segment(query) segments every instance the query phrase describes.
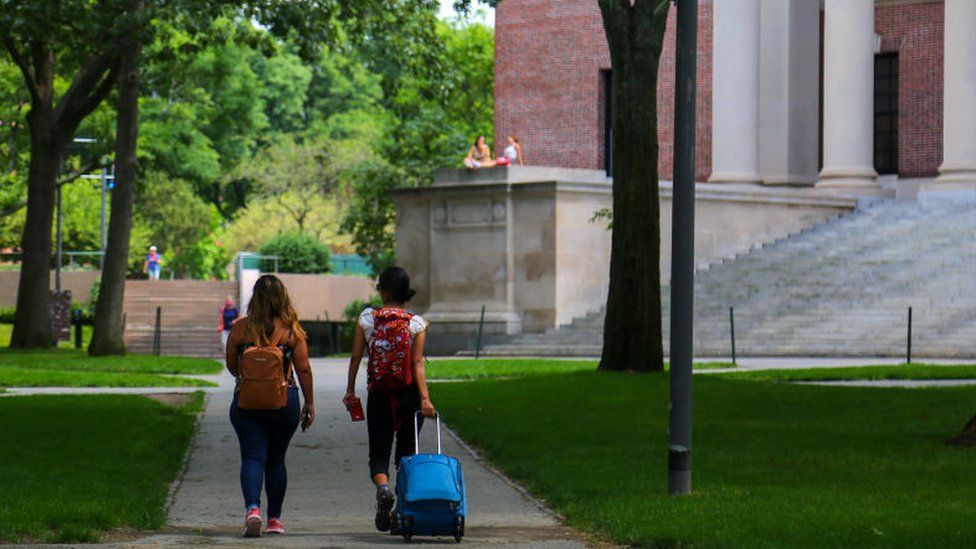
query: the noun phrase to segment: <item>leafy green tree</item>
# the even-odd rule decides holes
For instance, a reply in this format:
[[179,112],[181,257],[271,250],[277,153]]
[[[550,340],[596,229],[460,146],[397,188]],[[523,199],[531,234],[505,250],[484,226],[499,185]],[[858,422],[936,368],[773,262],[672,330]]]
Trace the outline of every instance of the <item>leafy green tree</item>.
[[[38,0],[30,2],[2,0],[0,4],[0,41],[4,52],[19,69],[30,100],[30,110],[27,119],[30,136],[30,163],[27,180],[28,198],[21,246],[24,252],[18,289],[17,311],[10,346],[16,348],[49,347],[52,343],[48,297],[50,275],[51,233],[56,188],[65,151],[80,124],[111,92],[116,79],[117,57],[115,36],[118,32],[117,20],[125,8],[121,2],[107,0],[96,5],[86,0]],[[67,90],[56,90],[55,83],[57,74],[74,75]]]
[[[221,225],[221,217],[214,206],[195,193],[190,183],[180,179],[171,179],[160,173],[152,172],[143,179],[136,205],[136,225],[147,228],[145,233],[131,240],[134,248],[140,252],[138,261],[134,264],[130,263],[130,269],[142,270],[141,256],[151,243],[166,251],[166,269],[172,270],[177,278],[223,278],[222,269],[213,265],[222,260],[224,265],[230,260],[225,251],[215,244],[215,233]],[[211,250],[200,243],[206,242],[215,249]]]
[[278,234],[261,247],[260,254],[279,256],[279,271],[290,273],[308,273],[319,274],[328,272],[330,268],[330,256],[328,248],[320,243],[312,237],[302,232]]
[[352,199],[342,222],[342,229],[353,237],[357,253],[366,257],[375,275],[394,263],[394,248],[395,240],[394,227],[395,215],[394,206],[390,197],[390,191],[400,186],[405,178],[403,172],[383,161],[359,164],[352,171],[353,190]]
[[400,114],[400,123],[397,129],[397,152],[404,159],[402,165],[408,172],[425,182],[429,181],[435,169],[459,165],[461,159],[476,136],[482,134],[490,138],[493,130],[494,96],[493,68],[494,64],[494,39],[493,30],[481,24],[446,23],[438,20],[436,27],[438,39],[443,43],[440,73],[435,75],[413,74],[406,78],[393,99],[393,110]]
[[124,328],[121,317],[133,219],[133,209],[139,172],[137,148],[140,83],[140,67],[145,29],[149,15],[144,9],[144,0],[130,0],[127,11],[120,17],[120,30],[118,40],[118,92],[116,102],[115,179],[111,200],[111,211],[93,330],[87,353],[94,356],[124,354],[125,346],[123,338]]
[[[29,103],[29,96],[21,83],[17,66],[0,58],[0,218],[5,218],[22,210],[26,203],[26,167],[29,161],[29,147],[26,114]],[[0,248],[17,244],[19,237],[0,227]]]
[[253,57],[257,76],[261,83],[260,91],[264,106],[264,114],[273,132],[283,134],[293,134],[303,129],[306,123],[304,108],[308,90],[312,77],[312,69],[296,55],[282,47],[272,56],[257,55]]
[[[244,209],[238,211],[234,220],[226,224],[226,228],[219,240],[229,253],[259,249],[269,236],[280,233],[301,231],[290,214],[281,205],[282,201],[287,204],[298,201],[297,195],[287,194],[276,198],[253,198]],[[344,210],[337,199],[331,196],[317,196],[312,199],[310,213],[306,221],[305,232],[337,253],[352,253],[352,248],[349,236],[341,233],[339,223]]]
[[377,70],[388,78],[398,78],[392,97],[385,97],[383,103],[393,117],[392,128],[393,141],[383,151],[388,161],[366,161],[348,171],[353,193],[343,222],[343,230],[352,236],[358,253],[365,255],[376,272],[393,263],[394,236],[393,232],[394,206],[388,195],[389,191],[398,187],[428,184],[436,169],[458,164],[469,143],[478,134],[490,135],[493,124],[493,74],[494,42],[493,31],[484,25],[437,22],[433,25],[436,41],[426,54],[436,56],[436,74],[408,63],[393,67],[380,63]]
[[259,152],[252,160],[241,165],[238,178],[251,180],[253,187],[264,197],[277,200],[280,206],[294,221],[300,231],[305,233],[308,220],[313,210],[313,201],[316,197],[329,194],[337,188],[338,179],[332,164],[332,145],[325,141],[298,143],[283,137],[280,142]]

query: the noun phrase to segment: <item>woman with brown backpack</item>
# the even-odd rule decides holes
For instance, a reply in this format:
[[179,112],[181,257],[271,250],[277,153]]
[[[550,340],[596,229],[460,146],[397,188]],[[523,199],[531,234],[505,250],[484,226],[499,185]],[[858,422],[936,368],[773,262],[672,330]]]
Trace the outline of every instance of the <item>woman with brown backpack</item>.
[[[260,537],[263,523],[260,508],[261,487],[263,483],[267,494],[267,533],[283,534],[282,509],[287,483],[285,456],[289,443],[300,422],[304,430],[314,422],[313,385],[305,333],[299,324],[296,312],[284,284],[274,275],[263,275],[255,284],[247,316],[234,324],[229,335],[226,350],[226,368],[238,379],[230,411],[230,418],[239,440],[241,456],[240,480],[246,511],[242,537]],[[304,405],[300,409],[296,372],[304,399]]]

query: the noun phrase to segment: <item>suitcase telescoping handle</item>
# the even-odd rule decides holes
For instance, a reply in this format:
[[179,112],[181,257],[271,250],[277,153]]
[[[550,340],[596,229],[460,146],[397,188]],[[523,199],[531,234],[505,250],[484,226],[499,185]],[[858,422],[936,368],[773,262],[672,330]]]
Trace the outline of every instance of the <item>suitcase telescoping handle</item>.
[[[415,454],[419,454],[419,419],[422,413],[421,411],[416,411],[414,418],[415,450]],[[441,435],[441,426],[439,413],[435,413],[437,444],[437,453],[442,454]]]

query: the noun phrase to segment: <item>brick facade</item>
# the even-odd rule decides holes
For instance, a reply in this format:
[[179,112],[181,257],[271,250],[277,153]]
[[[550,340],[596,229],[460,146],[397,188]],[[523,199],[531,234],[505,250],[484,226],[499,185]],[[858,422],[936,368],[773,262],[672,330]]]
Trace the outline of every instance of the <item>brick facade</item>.
[[942,161],[943,115],[944,6],[942,1],[911,4],[877,5],[875,13],[876,33],[882,37],[881,49],[883,53],[897,52],[899,57],[898,137],[899,143],[899,176],[904,177],[935,176]]
[[[499,153],[508,134],[516,134],[521,139],[527,164],[595,169],[604,168],[604,73],[611,67],[599,8],[596,0],[504,0],[496,10],[495,106],[495,148]],[[899,51],[899,175],[905,177],[936,175],[942,156],[943,2],[879,5],[876,9],[876,31],[882,38],[882,52]],[[706,181],[711,171],[712,0],[699,0],[697,127],[697,155],[696,178]],[[658,106],[661,180],[672,178],[674,76],[674,12],[672,8],[660,64]]]

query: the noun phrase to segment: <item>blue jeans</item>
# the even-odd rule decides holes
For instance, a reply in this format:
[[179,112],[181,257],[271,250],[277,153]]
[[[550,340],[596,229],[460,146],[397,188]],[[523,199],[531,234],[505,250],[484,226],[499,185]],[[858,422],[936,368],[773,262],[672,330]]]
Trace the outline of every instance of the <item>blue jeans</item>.
[[241,456],[240,482],[246,508],[260,506],[261,487],[263,483],[268,497],[267,517],[272,518],[280,518],[287,485],[287,474],[285,464],[285,455],[290,441],[298,426],[300,413],[298,388],[289,388],[287,406],[279,410],[241,410],[237,404],[237,397],[235,393],[230,409],[230,419],[239,440]]

